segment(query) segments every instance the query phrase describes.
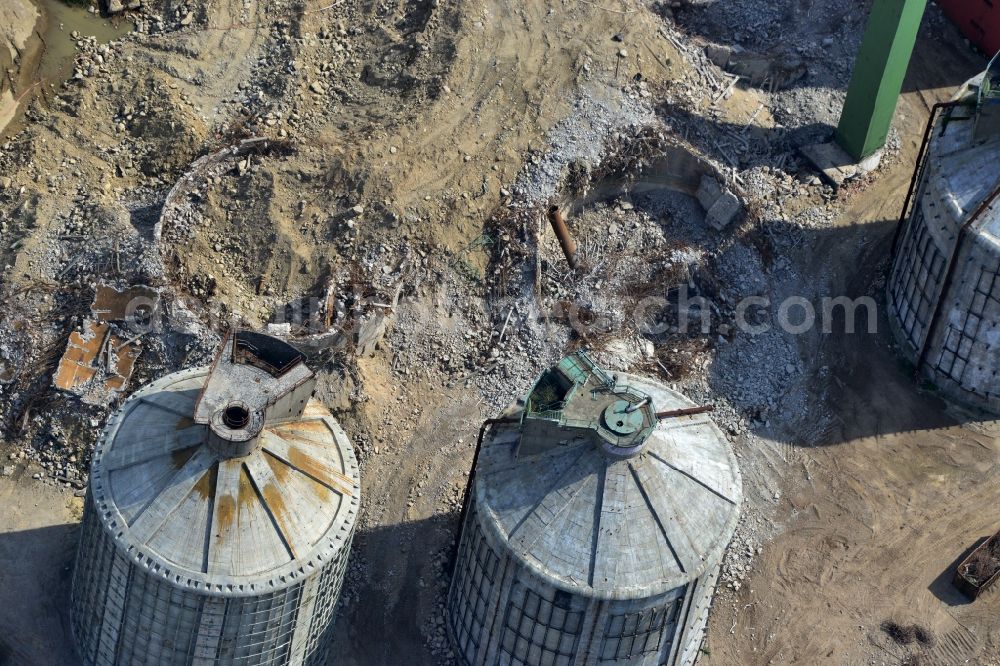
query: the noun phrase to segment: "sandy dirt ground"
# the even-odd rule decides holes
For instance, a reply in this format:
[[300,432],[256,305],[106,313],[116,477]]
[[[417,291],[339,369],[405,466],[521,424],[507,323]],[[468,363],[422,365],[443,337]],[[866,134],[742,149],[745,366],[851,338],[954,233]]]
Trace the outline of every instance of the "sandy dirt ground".
[[[724,593],[715,604],[707,645],[707,664],[932,664],[1000,664],[1000,595],[988,594],[972,604],[950,585],[955,565],[997,527],[991,510],[1000,444],[998,423],[958,410],[916,386],[911,370],[894,355],[892,335],[882,312],[875,334],[838,335],[809,347],[812,368],[831,367],[832,389],[820,406],[832,411],[836,422],[813,437],[809,414],[790,414],[779,439],[767,443],[780,453],[782,500],[774,517],[783,530],[763,551],[739,594]],[[871,187],[851,199],[837,220],[834,233],[803,253],[809,279],[831,280],[828,293],[859,295],[877,293],[889,251],[900,202],[905,196],[922,126],[933,102],[946,100],[952,92],[946,86],[934,90],[932,81],[946,80],[951,63],[937,59],[918,46],[906,83],[923,90],[902,95],[898,111],[905,119],[902,163],[883,173]],[[898,645],[880,628],[886,621],[925,627],[933,637],[931,644]]]
[[77,526],[81,516],[83,500],[67,489],[39,485],[24,465],[19,465],[11,476],[0,478],[0,559],[5,564],[0,571],[0,587],[3,591],[3,600],[0,606],[0,623],[4,628],[0,656],[0,664],[32,664],[57,666],[75,662],[70,633],[67,603],[72,562],[76,547]]
[[[349,346],[310,358],[320,375],[320,394],[351,434],[362,464],[364,506],[338,614],[336,663],[351,666],[452,663],[441,615],[459,509],[479,425],[525,388],[533,375],[571,344],[565,327],[548,330],[493,296],[533,269],[512,261],[517,233],[495,223],[498,210],[549,203],[582,159],[658,117],[722,166],[736,148],[700,131],[700,119],[760,145],[785,141],[798,104],[836,114],[836,94],[796,89],[775,100],[753,86],[725,95],[723,74],[705,64],[698,35],[665,31],[668,3],[454,1],[301,3],[236,0],[191,3],[151,2],[130,18],[137,32],[110,45],[80,39],[69,82],[34,100],[0,152],[0,256],[5,311],[0,318],[0,366],[3,433],[0,462],[12,471],[0,481],[0,664],[72,664],[65,618],[68,574],[90,446],[118,395],[97,406],[49,389],[51,372],[69,334],[85,316],[95,282],[150,284],[163,291],[171,319],[157,336],[147,336],[131,387],[210,357],[222,329],[233,323],[258,328],[298,298],[321,296],[332,281],[346,317],[391,312],[391,330],[368,355]],[[996,594],[967,605],[949,585],[950,568],[967,549],[998,527],[991,512],[1000,429],[920,391],[894,353],[883,313],[875,335],[805,336],[796,342],[793,409],[775,409],[758,437],[737,426],[747,415],[723,416],[742,462],[754,535],[743,540],[755,554],[739,585],[719,589],[701,664],[991,664],[1000,652]],[[790,183],[789,215],[820,207],[833,219],[786,257],[799,280],[780,289],[880,296],[891,236],[928,110],[983,64],[957,44],[946,48],[923,31],[895,122],[901,146],[874,178],[835,194],[799,167],[769,166]],[[164,198],[200,159],[250,136],[264,136],[281,149],[232,161],[208,177],[196,172],[196,191],[163,221]],[[879,628],[885,620],[927,628],[934,644],[897,645]],[[567,282],[550,236],[539,243],[553,291]],[[182,326],[173,317],[182,298],[217,316]],[[712,382],[709,362],[692,389]],[[724,403],[723,389],[701,396]],[[816,43],[813,64],[826,58]]]

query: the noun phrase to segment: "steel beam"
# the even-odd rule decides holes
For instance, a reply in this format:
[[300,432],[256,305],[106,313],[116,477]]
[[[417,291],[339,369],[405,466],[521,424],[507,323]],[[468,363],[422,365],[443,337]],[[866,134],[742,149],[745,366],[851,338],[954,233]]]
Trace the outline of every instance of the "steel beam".
[[855,62],[853,73],[837,130],[837,141],[851,157],[859,161],[873,154],[884,145],[927,0],[874,0],[862,44]]

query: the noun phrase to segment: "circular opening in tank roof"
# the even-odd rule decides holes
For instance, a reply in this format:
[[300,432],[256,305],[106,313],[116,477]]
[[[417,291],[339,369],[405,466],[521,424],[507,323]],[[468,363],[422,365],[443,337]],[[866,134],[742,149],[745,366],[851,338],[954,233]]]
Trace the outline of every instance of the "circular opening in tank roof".
[[250,413],[247,407],[241,403],[232,403],[225,407],[222,420],[227,427],[234,430],[238,430],[247,426],[250,420]]

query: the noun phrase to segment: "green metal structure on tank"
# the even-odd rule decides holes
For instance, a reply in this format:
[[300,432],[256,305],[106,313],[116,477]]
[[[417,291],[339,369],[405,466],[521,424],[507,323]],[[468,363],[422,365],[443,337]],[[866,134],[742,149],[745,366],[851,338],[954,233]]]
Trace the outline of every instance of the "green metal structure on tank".
[[541,373],[526,396],[503,417],[484,422],[465,499],[445,622],[460,664],[467,666],[576,666],[691,666],[697,657],[722,557],[739,517],[742,491],[737,462],[721,431],[690,400],[654,379],[602,370],[585,351],[576,351]]

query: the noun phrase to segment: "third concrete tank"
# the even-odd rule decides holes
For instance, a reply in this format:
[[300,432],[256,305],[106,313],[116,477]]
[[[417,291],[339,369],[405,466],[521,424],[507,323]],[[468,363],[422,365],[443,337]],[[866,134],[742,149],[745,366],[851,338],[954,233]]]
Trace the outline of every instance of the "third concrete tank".
[[917,166],[911,208],[900,231],[888,285],[889,321],[905,356],[913,362],[920,374],[935,383],[943,394],[956,401],[1000,412],[1000,189],[1000,96],[994,88],[1000,84],[1000,71],[989,71],[966,84],[951,103],[941,108],[928,127],[925,149]]

